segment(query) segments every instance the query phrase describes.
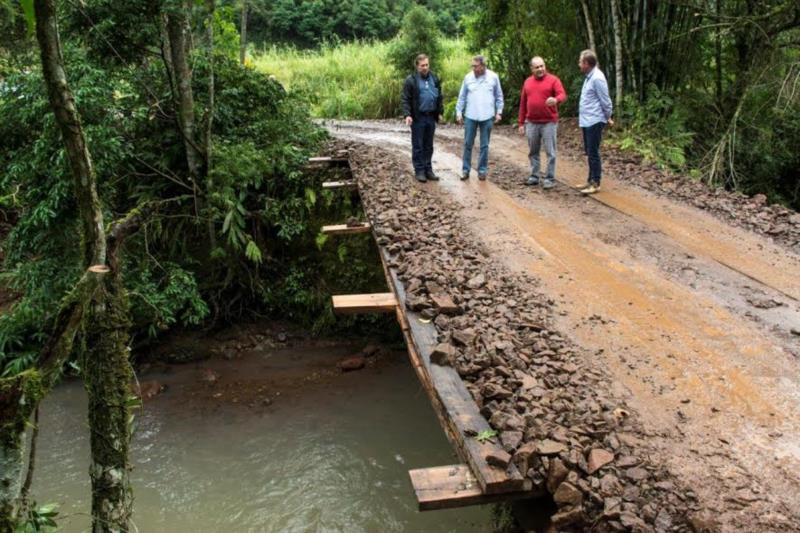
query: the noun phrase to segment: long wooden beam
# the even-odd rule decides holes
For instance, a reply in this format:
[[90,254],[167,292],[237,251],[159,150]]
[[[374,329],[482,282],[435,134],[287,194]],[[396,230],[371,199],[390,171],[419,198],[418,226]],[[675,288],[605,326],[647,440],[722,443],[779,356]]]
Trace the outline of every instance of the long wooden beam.
[[391,313],[396,312],[398,303],[394,293],[375,293],[373,294],[339,295],[332,296],[333,309],[336,313],[345,314],[370,313],[380,312],[383,313]]
[[346,234],[352,234],[367,233],[371,231],[371,224],[367,222],[356,226],[350,226],[345,224],[335,225],[327,225],[322,227],[321,231],[325,234],[335,235]]
[[417,498],[419,511],[424,511],[485,504],[516,499],[524,499],[536,497],[535,493],[528,491],[494,494],[484,494],[471,471],[469,466],[463,464],[409,470],[409,475]]
[[505,469],[490,465],[487,460],[490,455],[502,456],[505,452],[498,442],[491,440],[479,441],[471,435],[492,430],[489,424],[479,412],[478,407],[455,369],[451,367],[432,364],[429,358],[438,339],[435,327],[428,321],[423,322],[418,314],[405,309],[405,290],[395,271],[388,266],[388,253],[383,247],[378,246],[384,270],[396,297],[397,305],[397,314],[407,345],[412,364],[431,401],[435,412],[448,438],[460,457],[471,468],[483,495],[530,491],[532,483],[524,477],[512,462]]

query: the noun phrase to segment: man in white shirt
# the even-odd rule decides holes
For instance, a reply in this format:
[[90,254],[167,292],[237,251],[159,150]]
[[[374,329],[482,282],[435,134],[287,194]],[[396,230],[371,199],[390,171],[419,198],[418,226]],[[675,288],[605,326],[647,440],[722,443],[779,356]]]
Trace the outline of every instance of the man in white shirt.
[[487,69],[484,56],[478,55],[472,59],[472,71],[465,76],[460,90],[456,108],[457,123],[465,125],[465,138],[463,152],[462,180],[467,180],[470,176],[472,152],[476,134],[480,130],[480,152],[478,162],[478,176],[480,180],[485,180],[488,173],[488,147],[493,123],[501,120],[504,102],[502,90],[499,78],[495,72]]

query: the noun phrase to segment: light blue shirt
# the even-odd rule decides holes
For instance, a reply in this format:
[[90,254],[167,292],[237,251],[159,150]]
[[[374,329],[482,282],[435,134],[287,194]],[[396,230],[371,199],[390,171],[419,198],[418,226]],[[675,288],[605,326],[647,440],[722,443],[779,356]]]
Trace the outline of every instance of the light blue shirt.
[[504,99],[499,78],[495,72],[487,69],[482,76],[476,77],[472,71],[466,75],[462,83],[456,107],[456,113],[458,117],[464,116],[470,120],[483,121],[494,118],[495,114],[501,114],[504,106]]
[[592,126],[600,122],[607,123],[612,116],[613,108],[609,93],[607,81],[602,71],[595,67],[586,76],[582,87],[579,105],[579,126],[583,128]]

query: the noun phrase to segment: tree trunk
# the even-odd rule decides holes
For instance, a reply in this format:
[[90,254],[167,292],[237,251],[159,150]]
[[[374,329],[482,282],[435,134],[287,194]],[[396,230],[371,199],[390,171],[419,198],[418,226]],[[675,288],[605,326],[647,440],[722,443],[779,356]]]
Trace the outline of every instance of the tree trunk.
[[619,5],[618,0],[611,0],[612,21],[614,37],[615,49],[614,53],[615,57],[615,77],[616,93],[615,97],[617,110],[621,110],[623,95],[623,86],[624,82],[623,71],[622,43],[621,28],[619,17]]
[[240,64],[244,65],[245,61],[247,40],[248,7],[248,0],[242,0],[240,26],[240,43],[239,54]]
[[589,47],[591,50],[596,52],[596,47],[593,28],[590,14],[588,5],[586,0],[581,0],[581,3],[585,21],[589,42]]
[[715,22],[718,26],[715,30],[715,35],[714,39],[715,43],[715,97],[718,109],[720,113],[723,107],[722,80],[722,47],[721,42],[722,38],[720,25],[721,23],[721,0],[715,0],[715,4],[716,18]]
[[[88,395],[92,458],[91,466],[93,531],[128,531],[132,502],[129,478],[128,448],[129,438],[128,419],[129,415],[128,398],[132,372],[128,359],[127,336],[128,320],[126,299],[120,283],[120,273],[106,267],[107,244],[102,211],[96,189],[96,178],[77,109],[64,72],[54,0],[34,0],[37,39],[40,47],[43,73],[55,119],[62,135],[73,176],[79,215],[83,232],[84,262],[87,270],[78,287],[88,284],[86,293],[79,290],[73,296],[76,309],[82,309],[88,301],[88,317],[84,321],[84,342],[88,349],[83,351],[84,384]],[[59,338],[56,344],[62,345],[65,339]]]
[[192,73],[187,57],[189,28],[185,6],[176,6],[167,14],[167,32],[169,40],[170,58],[175,81],[177,96],[178,121],[184,144],[188,169],[195,186],[201,174],[201,167],[203,163],[203,156],[197,143],[192,82]]
[[90,474],[92,485],[93,532],[127,531],[133,503],[129,474],[128,450],[130,441],[129,412],[133,374],[128,358],[129,305],[118,271],[111,271],[91,302],[84,330],[85,349],[83,355],[84,380],[88,395],[91,457]]
[[106,248],[102,212],[97,194],[93,166],[82,129],[74,98],[68,86],[64,69],[56,20],[55,8],[53,0],[36,0],[34,4],[36,16],[36,32],[41,52],[42,68],[48,91],[51,107],[62,135],[75,185],[75,192],[79,210],[82,229],[84,262],[85,266],[105,264]]
[[0,533],[8,533],[14,530],[22,502],[21,494],[22,488],[22,474],[24,459],[24,438],[28,420],[43,396],[41,374],[37,371],[31,370],[0,381]]

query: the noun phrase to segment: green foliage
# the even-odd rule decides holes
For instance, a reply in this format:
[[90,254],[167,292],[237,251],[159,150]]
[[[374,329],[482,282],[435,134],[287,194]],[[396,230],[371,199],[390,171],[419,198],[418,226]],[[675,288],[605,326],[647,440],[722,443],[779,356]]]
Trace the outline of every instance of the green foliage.
[[46,533],[57,530],[57,524],[54,519],[58,516],[57,504],[48,504],[37,507],[35,503],[28,508],[23,516],[21,516],[19,522],[14,529],[14,533]]
[[[576,111],[582,77],[576,64],[579,53],[585,47],[575,36],[580,35],[580,20],[576,16],[575,3],[569,0],[546,1],[542,0],[528,0],[510,3],[493,0],[484,3],[482,8],[467,20],[467,41],[472,49],[486,49],[489,61],[489,67],[498,72],[501,78],[508,108],[518,105],[521,87],[524,81],[531,73],[529,66],[531,57],[538,55],[545,60],[548,71],[559,77],[568,93],[568,100],[562,108],[564,114]],[[516,113],[506,113],[506,117],[513,117]]]
[[[398,115],[400,95],[403,76],[397,74],[385,60],[391,45],[386,42],[353,42],[334,47],[326,45],[315,51],[309,51],[272,47],[256,57],[254,63],[257,70],[273,75],[294,93],[301,95],[309,103],[311,114],[315,117],[349,119],[389,118]],[[445,105],[454,108],[461,81],[469,68],[470,56],[462,40],[443,40],[442,45],[444,57],[432,67],[442,80]]]
[[498,432],[492,429],[488,429],[480,432],[474,438],[479,442],[484,443],[490,441],[492,441],[498,436]]
[[688,114],[684,107],[676,105],[675,99],[653,87],[649,91],[650,97],[642,104],[637,105],[633,97],[627,96],[619,121],[623,127],[621,131],[610,130],[612,142],[616,143],[621,149],[632,151],[642,156],[645,161],[657,163],[661,166],[676,169],[683,169],[686,164],[686,153],[692,142],[693,134],[686,129]]
[[[268,287],[292,270],[294,262],[319,253],[315,240],[318,229],[313,220],[316,197],[308,191],[317,187],[300,170],[326,134],[310,122],[305,106],[277,82],[220,55],[215,70],[217,88],[212,171],[197,193],[186,179],[181,145],[172,116],[153,105],[152,96],[169,103],[170,86],[157,63],[130,69],[96,57],[96,50],[65,45],[67,70],[89,143],[108,222],[146,203],[157,207],[140,231],[126,240],[124,272],[131,303],[134,338],[151,337],[175,325],[193,326],[208,318],[229,319],[245,310],[276,312],[291,308],[304,318],[325,307],[321,296],[315,309],[307,299],[267,299]],[[3,284],[23,296],[0,319],[0,372],[15,374],[32,364],[60,301],[79,275],[80,251],[71,176],[38,69],[32,68],[11,74],[0,89],[0,194],[7,208],[13,208],[16,221],[4,244]],[[196,62],[195,93],[199,108],[207,100],[205,66],[201,58]],[[308,277],[295,291],[310,291],[314,278]],[[297,243],[309,241],[303,249],[292,249]]]
[[424,1],[400,0],[326,0],[311,2],[292,0],[257,0],[249,2],[250,8],[248,35],[251,41],[261,44],[289,44],[303,48],[320,46],[329,43],[344,43],[354,40],[389,39],[396,34],[405,15],[417,5],[424,6],[433,14],[436,26],[445,35],[454,36],[462,31],[461,20],[464,15],[474,9],[478,3],[474,0],[428,0]]
[[423,6],[415,6],[404,16],[400,33],[390,49],[388,58],[398,74],[406,74],[415,70],[415,59],[421,52],[429,56],[432,70],[443,55],[440,40],[440,33],[437,27],[435,16]]

